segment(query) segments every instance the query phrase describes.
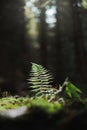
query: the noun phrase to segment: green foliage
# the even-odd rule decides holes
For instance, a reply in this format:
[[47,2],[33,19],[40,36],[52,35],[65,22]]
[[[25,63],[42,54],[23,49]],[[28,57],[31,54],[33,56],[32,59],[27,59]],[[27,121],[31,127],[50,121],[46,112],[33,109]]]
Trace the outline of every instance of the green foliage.
[[82,94],[82,91],[69,81],[65,81],[64,85],[65,84],[66,85],[62,87],[65,87],[65,93],[71,98],[73,98],[80,99]]
[[53,80],[53,76],[49,73],[51,72],[47,72],[49,71],[46,69],[41,65],[35,64],[37,63],[32,63],[32,67],[30,73],[30,78],[27,80],[30,82],[28,82],[30,86],[30,87],[35,95],[36,96],[44,96],[46,94],[50,94],[51,93],[50,89],[51,90]]
[[52,86],[53,78],[52,74],[50,74],[50,72],[41,65],[35,64],[37,63],[32,63],[32,67],[30,73],[30,78],[28,79],[28,83],[30,84],[29,88],[30,86],[31,90],[30,92],[32,93],[33,91],[33,94],[31,94],[33,98],[39,97],[43,97],[45,99],[49,101],[47,102],[54,102],[61,103],[63,105],[65,101],[64,101],[62,97],[59,96],[59,94],[62,90],[62,86],[61,85],[58,89]]
[[5,110],[8,110],[9,108],[9,110],[18,108],[22,106],[26,106],[29,110],[37,108],[36,110],[39,109],[37,110],[42,110],[48,113],[52,114],[59,111],[61,108],[62,110],[63,105],[61,103],[57,103],[47,102],[49,101],[41,97],[38,98],[38,97],[34,99],[33,98],[25,97],[26,98],[21,97],[17,98],[13,97],[4,97],[6,98],[1,98],[0,101],[0,113]]
[[[82,91],[69,81],[68,80],[67,78],[64,83],[62,83],[64,84],[56,87],[54,86],[53,88],[52,84],[53,80],[53,76],[49,73],[50,72],[41,65],[37,65],[39,64],[32,63],[32,67],[30,73],[30,78],[28,80],[29,82],[28,83],[30,84],[31,92],[33,92],[33,96],[32,96],[33,98],[38,97],[42,97],[49,101],[50,102],[62,102],[60,103],[65,104],[66,101],[63,99],[67,99],[67,95],[70,98],[75,98],[79,100],[81,96],[82,92]],[[62,97],[61,95],[62,92]]]
[[82,0],[82,5],[86,10],[87,8],[87,0]]
[[[31,91],[29,92],[33,92],[33,95],[31,96],[29,95],[25,97],[14,97],[10,95],[6,92],[1,94],[3,96],[0,100],[0,113],[3,110],[10,109],[19,108],[17,107],[26,106],[30,111],[33,110],[41,110],[46,112],[50,114],[52,114],[58,112],[63,108],[65,107],[63,106],[69,106],[67,105],[72,104],[72,100],[75,99],[77,100],[75,101],[82,101],[84,103],[87,102],[87,100],[84,102],[81,100],[82,91],[73,84],[67,79],[64,81],[63,85],[55,86],[53,88],[52,84],[53,80],[53,76],[49,73],[50,72],[41,65],[37,65],[39,64],[32,63],[32,67],[30,73],[30,79],[29,77],[28,82],[30,85]],[[68,100],[69,99],[71,100]]]
[[12,96],[9,97],[4,97],[0,99],[0,112],[1,110],[12,109],[17,108],[21,106],[27,106],[27,104],[29,108],[29,98],[27,98],[29,97],[23,98],[22,97],[16,98]]
[[37,107],[35,108],[39,108],[48,113],[52,113],[50,114],[57,112],[62,109],[63,105],[61,103],[57,103],[47,102],[49,101],[41,97],[38,98],[38,97],[35,99],[31,100],[30,104],[31,102],[31,107],[33,108]]

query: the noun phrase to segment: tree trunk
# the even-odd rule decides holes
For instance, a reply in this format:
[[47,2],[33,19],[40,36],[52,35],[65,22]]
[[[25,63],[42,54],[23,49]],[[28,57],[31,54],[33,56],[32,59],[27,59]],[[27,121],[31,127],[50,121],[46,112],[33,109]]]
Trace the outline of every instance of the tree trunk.
[[56,59],[55,63],[56,67],[56,72],[57,80],[58,82],[62,82],[63,80],[63,72],[62,74],[63,70],[63,63],[62,65],[63,61],[62,63],[63,58],[62,60],[63,56],[62,58],[62,52],[61,39],[61,28],[60,30],[61,23],[60,18],[61,20],[61,9],[60,11],[61,7],[60,0],[56,1],[56,20],[57,20],[55,28],[55,45]]
[[85,59],[84,48],[83,33],[82,30],[81,15],[81,10],[82,12],[81,7],[78,7],[78,3],[75,2],[77,1],[71,0],[71,4],[73,19],[74,34],[75,49],[75,56],[76,70],[76,74],[79,75],[80,75],[80,79],[82,79],[82,81],[86,81],[87,79],[86,73],[87,71],[86,63]]

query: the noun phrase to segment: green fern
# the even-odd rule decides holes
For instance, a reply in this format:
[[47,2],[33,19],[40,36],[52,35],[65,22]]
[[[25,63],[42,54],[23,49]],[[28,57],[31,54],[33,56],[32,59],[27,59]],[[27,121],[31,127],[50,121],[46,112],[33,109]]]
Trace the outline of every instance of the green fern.
[[32,65],[28,81],[29,85],[30,89],[31,87],[30,93],[32,98],[42,97],[47,100],[49,101],[47,102],[55,102],[59,103],[64,104],[64,102],[63,98],[59,97],[59,95],[58,95],[62,90],[62,86],[59,87],[59,89],[55,88],[54,88],[52,84],[53,84],[53,79],[54,79],[51,73],[41,65],[39,65],[35,63],[33,63],[31,62]]
[[82,92],[82,91],[69,81],[68,81],[67,77],[64,83],[62,84],[64,85],[59,85],[59,87],[58,88],[54,88],[52,85],[53,79],[52,73],[51,75],[50,72],[41,65],[39,65],[35,63],[33,63],[31,62],[32,65],[28,81],[29,85],[30,89],[31,88],[30,92],[34,95],[32,96],[33,98],[38,97],[43,97],[49,101],[50,102],[59,102],[63,104],[65,104],[65,100],[63,100],[67,98],[67,96],[70,98],[76,98],[78,100],[80,99]]
[[30,86],[31,90],[35,95],[36,96],[43,96],[47,94],[48,94],[52,93],[50,92],[51,90],[53,79],[53,77],[48,70],[43,67],[42,65],[37,65],[39,64],[33,63],[31,61],[32,66],[29,77],[31,77],[27,80],[30,82],[28,82]]
[[81,95],[82,95],[82,91],[69,81],[65,81],[62,87],[65,87],[65,92],[67,96],[68,94],[68,97],[73,98],[80,99]]

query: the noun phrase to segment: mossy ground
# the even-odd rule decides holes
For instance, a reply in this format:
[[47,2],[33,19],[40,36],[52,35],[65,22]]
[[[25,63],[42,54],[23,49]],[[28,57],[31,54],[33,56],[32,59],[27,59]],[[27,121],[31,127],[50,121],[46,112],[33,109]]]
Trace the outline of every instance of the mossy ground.
[[27,107],[27,103],[29,106],[29,98],[27,97],[23,98],[23,97],[16,98],[16,97],[11,96],[9,97],[4,97],[0,99],[0,110],[12,109],[17,108],[21,106],[25,106],[26,105]]
[[57,102],[50,102],[46,99],[38,97],[39,98],[32,97],[32,98],[28,96],[24,97],[22,97],[12,96],[7,94],[7,95],[0,98],[0,111],[4,111],[5,110],[18,108],[22,106],[27,106],[29,112],[24,115],[18,117],[13,119],[10,118],[8,119],[4,117],[3,120],[0,116],[1,129],[3,130],[8,129],[10,130],[11,128],[12,130],[17,129],[23,129],[25,128],[43,130],[43,129],[50,130],[58,129],[61,130],[67,130],[78,129],[82,127],[83,130],[84,125],[87,129],[87,99],[86,95],[79,100],[78,98],[66,98],[65,101],[65,105],[62,104]]
[[54,113],[58,111],[62,108],[62,104],[58,103],[55,103],[49,102],[45,99],[41,98],[37,98],[33,99],[27,96],[25,97],[15,97],[12,96],[8,97],[4,97],[0,99],[0,111],[9,109],[13,109],[23,106],[27,106],[28,108],[29,109],[37,107],[44,110],[46,112],[50,113]]

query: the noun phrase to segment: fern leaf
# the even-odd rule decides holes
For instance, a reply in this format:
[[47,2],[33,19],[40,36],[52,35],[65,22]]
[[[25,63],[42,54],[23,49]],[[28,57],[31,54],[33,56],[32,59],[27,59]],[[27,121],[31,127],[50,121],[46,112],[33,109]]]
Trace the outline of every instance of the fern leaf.
[[41,65],[39,65],[35,63],[33,63],[31,62],[32,65],[29,77],[31,78],[28,79],[28,83],[30,84],[31,91],[35,92],[36,95],[42,94],[43,96],[44,92],[45,94],[47,90],[48,91],[51,86],[52,88],[53,77],[51,73],[50,75],[50,72]]

